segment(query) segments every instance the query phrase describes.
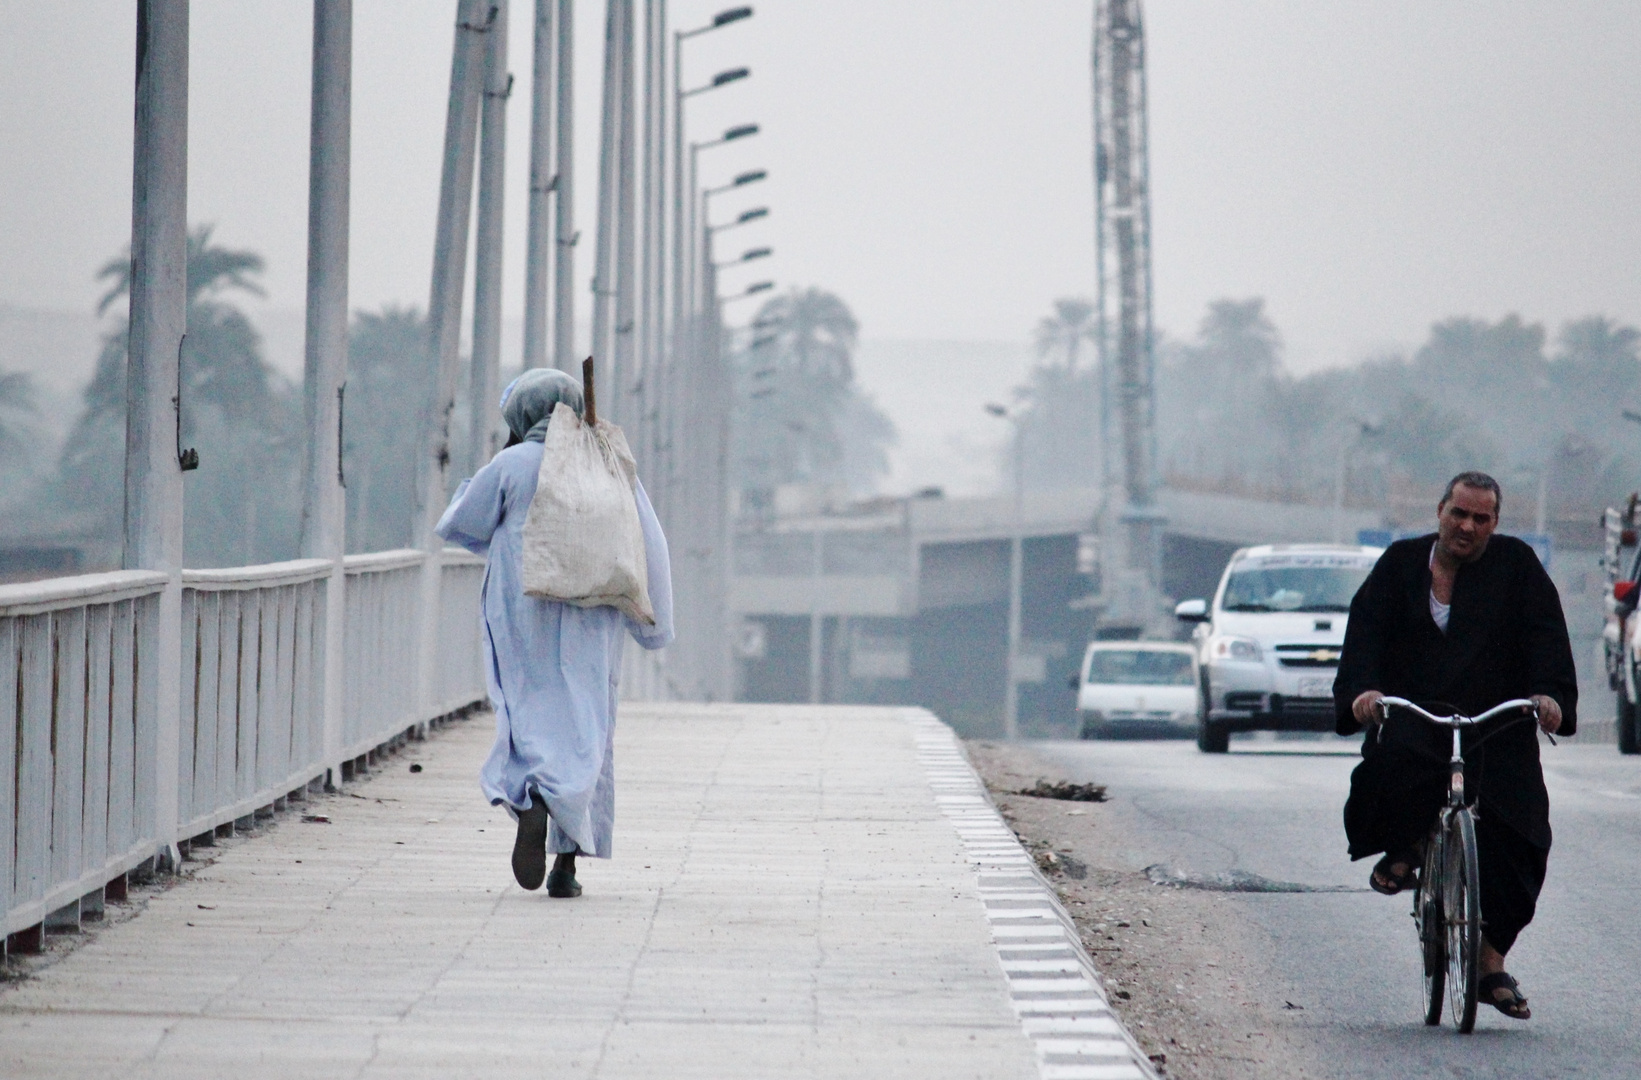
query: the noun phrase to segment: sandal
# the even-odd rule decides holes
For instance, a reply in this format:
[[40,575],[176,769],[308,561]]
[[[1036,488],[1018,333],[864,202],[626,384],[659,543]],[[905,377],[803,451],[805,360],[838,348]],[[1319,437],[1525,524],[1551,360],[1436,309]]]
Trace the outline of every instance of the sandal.
[[[1478,1002],[1491,1005],[1507,1016],[1520,1020],[1530,1019],[1531,1012],[1527,1005],[1527,998],[1520,993],[1519,983],[1507,973],[1501,971],[1483,976],[1479,981],[1477,987]],[[1511,997],[1503,999],[1497,997],[1495,992],[1501,989],[1508,990]]]
[[[1388,853],[1376,863],[1370,875],[1370,888],[1384,895],[1395,895],[1409,888],[1417,887],[1419,876],[1417,865],[1418,858],[1413,852],[1394,855]],[[1391,870],[1394,863],[1401,863],[1406,867],[1399,875]]]

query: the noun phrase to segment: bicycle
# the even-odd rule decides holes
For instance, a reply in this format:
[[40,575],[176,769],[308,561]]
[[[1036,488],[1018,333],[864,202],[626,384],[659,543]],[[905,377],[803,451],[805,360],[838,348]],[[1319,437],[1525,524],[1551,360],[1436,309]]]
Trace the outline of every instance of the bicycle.
[[1403,698],[1386,696],[1378,702],[1387,721],[1392,707],[1404,708],[1429,722],[1452,729],[1452,749],[1447,800],[1434,823],[1425,845],[1423,864],[1412,905],[1422,953],[1426,1026],[1441,1024],[1444,990],[1451,1016],[1460,1034],[1469,1034],[1474,1028],[1478,1002],[1478,957],[1480,946],[1479,878],[1474,813],[1465,798],[1464,765],[1461,748],[1461,731],[1514,710],[1525,710],[1537,719],[1537,706],[1529,699],[1511,699],[1472,718],[1459,715],[1437,716]]

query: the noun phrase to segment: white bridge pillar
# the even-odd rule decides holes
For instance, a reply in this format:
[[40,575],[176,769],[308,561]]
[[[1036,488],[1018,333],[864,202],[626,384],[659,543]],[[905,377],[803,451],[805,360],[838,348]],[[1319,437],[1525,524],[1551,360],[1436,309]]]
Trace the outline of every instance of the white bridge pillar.
[[189,0],[139,0],[137,20],[131,275],[128,348],[123,567],[162,571],[170,578],[159,600],[155,631],[138,639],[155,641],[155,655],[142,664],[138,694],[153,705],[154,726],[145,732],[139,724],[137,785],[138,835],[152,835],[173,859],[178,825],[179,712],[181,704],[181,574],[183,554],[183,471],[180,459],[181,388],[179,361],[186,329],[187,219],[187,143]]

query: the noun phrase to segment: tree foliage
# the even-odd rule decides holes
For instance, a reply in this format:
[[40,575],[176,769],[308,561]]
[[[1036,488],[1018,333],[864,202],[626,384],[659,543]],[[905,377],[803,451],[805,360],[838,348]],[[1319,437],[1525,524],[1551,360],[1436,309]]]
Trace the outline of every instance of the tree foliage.
[[[196,226],[188,236],[187,328],[180,359],[182,441],[200,450],[201,467],[185,475],[185,561],[192,566],[232,565],[294,557],[298,540],[302,433],[299,391],[266,365],[259,334],[230,297],[235,292],[262,294],[254,278],[265,268],[261,255],[215,245],[211,226]],[[94,375],[83,394],[84,410],[62,450],[54,492],[63,528],[116,537],[122,528],[128,319],[121,317],[105,335]],[[130,292],[131,263],[128,257],[109,261],[97,275],[111,283],[98,308],[101,313]]]
[[[1459,316],[1434,323],[1425,341],[1413,351],[1296,377],[1283,364],[1282,339],[1261,298],[1210,303],[1192,340],[1157,339],[1158,470],[1164,482],[1299,501],[1332,501],[1341,452],[1346,458],[1351,502],[1384,506],[1396,491],[1427,491],[1467,467],[1491,470],[1508,485],[1536,487],[1544,476],[1550,514],[1580,516],[1641,484],[1641,434],[1620,415],[1624,408],[1641,409],[1641,331],[1598,315],[1567,322],[1552,339],[1544,327],[1511,314],[1495,321]],[[1024,463],[1028,488],[1091,486],[1100,483],[1100,401],[1098,372],[1075,366],[1063,300],[1035,331],[1041,362],[1020,390]],[[1121,442],[1114,430],[1109,442],[1115,453]],[[1120,482],[1120,462],[1113,462],[1113,479]]]
[[765,505],[776,486],[797,483],[843,485],[856,494],[867,494],[888,470],[887,449],[896,440],[893,424],[854,383],[853,356],[858,340],[858,324],[842,299],[820,289],[808,288],[770,299],[759,309],[748,340],[731,356],[735,398],[732,439],[735,483],[753,505]]
[[[418,309],[389,306],[378,313],[356,313],[350,332],[348,383],[346,388],[344,461],[348,487],[348,547],[354,551],[386,550],[411,544],[415,532],[416,472],[423,421],[434,395],[436,370],[428,345],[427,319]],[[457,408],[456,417],[466,416],[465,408]]]

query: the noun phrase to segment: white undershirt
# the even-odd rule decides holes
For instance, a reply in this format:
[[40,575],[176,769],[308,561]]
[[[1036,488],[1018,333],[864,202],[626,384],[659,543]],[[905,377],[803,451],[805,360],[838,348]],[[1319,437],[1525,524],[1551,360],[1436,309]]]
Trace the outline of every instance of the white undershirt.
[[[1433,582],[1429,597],[1429,609],[1432,619],[1444,635],[1447,631],[1452,605],[1441,603],[1438,599],[1435,592]],[[1434,571],[1435,555],[1435,544],[1433,543],[1431,550],[1429,562],[1430,568]]]

